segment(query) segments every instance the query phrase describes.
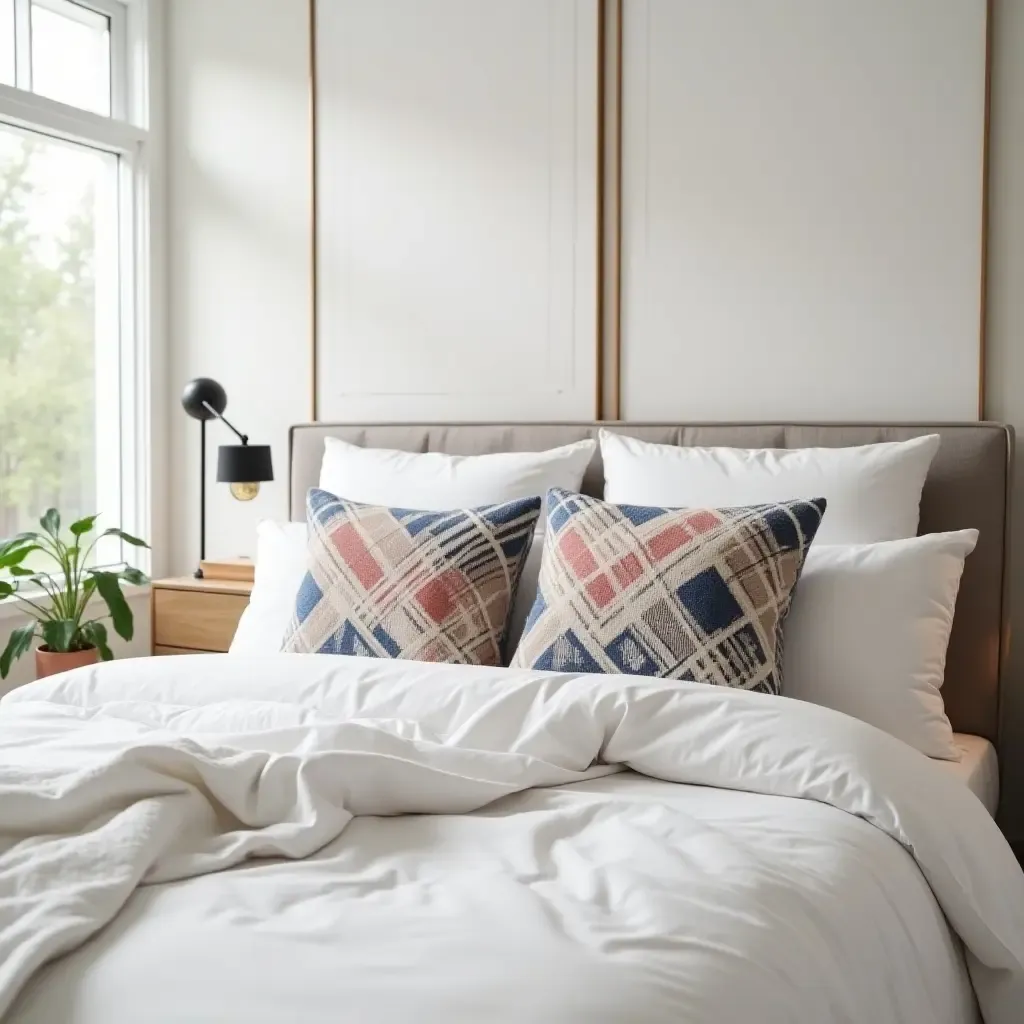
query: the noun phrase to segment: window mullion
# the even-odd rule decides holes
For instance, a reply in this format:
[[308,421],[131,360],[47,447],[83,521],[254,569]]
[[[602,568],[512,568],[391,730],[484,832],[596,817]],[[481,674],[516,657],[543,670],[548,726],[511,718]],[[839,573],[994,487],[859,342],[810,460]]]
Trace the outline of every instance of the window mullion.
[[116,152],[129,152],[147,137],[145,130],[121,121],[84,111],[50,99],[0,84],[0,120],[32,130],[40,130],[74,142],[79,142]]
[[15,36],[15,84],[17,88],[32,91],[32,56],[31,33],[31,0],[14,0]]
[[132,2],[132,0],[70,0],[79,6],[100,14],[110,17],[115,17],[123,14],[127,4]]
[[110,48],[111,61],[110,72],[110,84],[111,114],[114,119],[125,121],[130,120],[131,102],[128,69],[128,39],[126,10],[119,4],[116,12],[109,14]]
[[[118,484],[123,528],[138,536],[146,532],[140,517],[140,482],[137,471],[144,425],[139,414],[139,381],[137,373],[139,354],[139,322],[137,195],[140,153],[122,157],[119,163],[119,227],[120,235],[118,248],[120,263],[120,336],[118,367],[119,380],[120,420],[119,428],[120,460]],[[140,567],[134,551],[121,544],[121,559]]]

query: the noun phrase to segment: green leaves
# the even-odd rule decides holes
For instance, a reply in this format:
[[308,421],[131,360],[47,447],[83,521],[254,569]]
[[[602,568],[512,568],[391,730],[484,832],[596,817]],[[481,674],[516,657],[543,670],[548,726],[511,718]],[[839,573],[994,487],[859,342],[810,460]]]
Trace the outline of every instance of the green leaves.
[[106,571],[90,570],[91,577],[95,582],[97,590],[107,606],[110,613],[115,632],[125,640],[131,640],[133,636],[133,615],[121,590],[119,574]]
[[21,546],[27,542],[35,542],[39,540],[39,534],[33,531],[23,532],[0,541],[0,555]]
[[39,546],[34,544],[26,544],[23,546],[11,546],[6,549],[0,551],[0,570],[9,569],[20,564],[30,553],[40,550]]
[[58,512],[55,508],[49,508],[40,519],[40,525],[45,532],[55,539],[58,537],[60,526],[60,516]]
[[27,624],[12,630],[6,647],[0,657],[0,679],[5,679],[9,674],[13,661],[20,657],[31,648],[35,631],[35,624]]
[[[148,583],[148,577],[138,569],[123,565],[107,570],[87,568],[97,544],[103,537],[114,537],[134,547],[149,548],[146,542],[118,528],[109,528],[96,535],[97,514],[81,517],[67,527],[66,542],[60,537],[61,519],[58,510],[51,508],[40,519],[41,532],[25,532],[0,542],[0,578],[0,599],[13,597],[35,621],[13,631],[0,660],[0,677],[6,677],[13,661],[31,648],[34,636],[39,635],[50,651],[67,652],[94,645],[104,661],[113,659],[106,624],[96,620],[83,621],[91,598],[97,593],[105,603],[114,632],[125,640],[131,640],[134,633],[133,613],[122,591],[122,585],[140,586]],[[28,557],[40,551],[56,564],[51,574],[38,567],[38,560]],[[19,593],[19,585],[27,582],[37,587]],[[92,534],[91,544],[82,539]],[[26,560],[36,568],[25,567]]]
[[113,660],[114,655],[108,644],[108,634],[105,626],[100,621],[91,621],[82,625],[80,632],[82,636],[97,648],[103,661]]
[[73,536],[78,537],[91,531],[94,527],[95,523],[98,518],[98,513],[84,518],[83,518],[71,524],[69,528]]
[[65,619],[56,619],[40,623],[40,630],[45,644],[53,652],[69,652],[75,645],[76,636],[79,632],[78,624],[75,620]]
[[145,548],[150,548],[146,542],[119,529],[115,528],[110,528],[103,531],[100,537],[109,536],[117,536],[123,541],[133,546]]

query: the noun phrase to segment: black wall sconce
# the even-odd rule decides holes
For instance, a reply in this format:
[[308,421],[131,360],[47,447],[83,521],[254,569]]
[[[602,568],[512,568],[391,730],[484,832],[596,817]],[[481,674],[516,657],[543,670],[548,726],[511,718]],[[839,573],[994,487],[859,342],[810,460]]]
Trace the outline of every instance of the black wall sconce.
[[[205,559],[206,477],[206,421],[219,418],[238,438],[241,444],[219,446],[217,464],[217,481],[228,483],[233,497],[242,501],[252,500],[258,493],[260,483],[273,480],[271,449],[269,445],[249,445],[249,437],[238,430],[223,415],[227,405],[226,391],[219,383],[209,378],[197,378],[186,384],[182,397],[182,404],[187,414],[200,421],[201,435],[200,540],[200,562]],[[194,573],[195,578],[204,578],[201,566]]]

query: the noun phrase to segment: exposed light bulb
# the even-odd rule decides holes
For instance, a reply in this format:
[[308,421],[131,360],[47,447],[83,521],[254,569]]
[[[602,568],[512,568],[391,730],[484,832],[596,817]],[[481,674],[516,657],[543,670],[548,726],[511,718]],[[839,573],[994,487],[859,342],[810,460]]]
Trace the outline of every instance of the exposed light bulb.
[[230,492],[235,499],[243,502],[252,500],[258,495],[261,485],[257,482],[234,482],[229,485]]

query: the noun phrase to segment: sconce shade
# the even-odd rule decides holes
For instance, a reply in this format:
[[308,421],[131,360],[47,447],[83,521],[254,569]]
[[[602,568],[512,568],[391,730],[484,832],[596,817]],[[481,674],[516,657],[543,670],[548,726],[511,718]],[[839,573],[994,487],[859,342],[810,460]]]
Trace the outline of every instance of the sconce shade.
[[225,445],[218,448],[217,481],[227,483],[255,483],[273,480],[271,449],[269,445]]

